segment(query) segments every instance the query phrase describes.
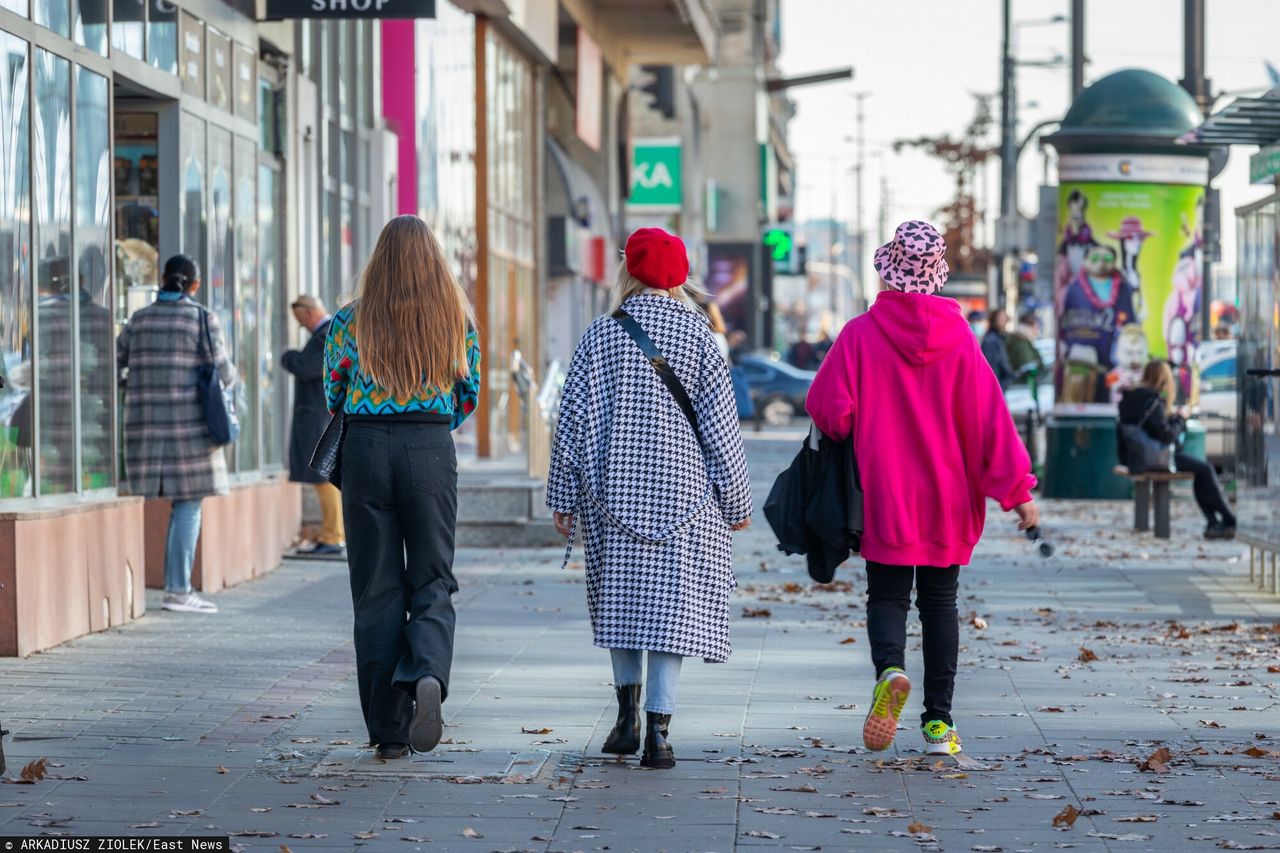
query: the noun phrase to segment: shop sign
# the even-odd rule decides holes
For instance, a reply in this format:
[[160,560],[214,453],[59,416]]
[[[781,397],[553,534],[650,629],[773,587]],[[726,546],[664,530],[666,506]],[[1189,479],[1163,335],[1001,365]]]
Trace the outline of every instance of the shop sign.
[[578,27],[577,45],[576,133],[576,135],[592,149],[599,152],[602,142],[603,64],[601,49],[584,28]]
[[1280,143],[1262,148],[1255,154],[1251,156],[1249,161],[1250,177],[1250,182],[1254,184],[1270,183],[1280,172]]
[[435,0],[266,0],[266,11],[262,20],[369,18],[435,18]]
[[631,189],[627,207],[652,211],[665,210],[678,210],[682,204],[682,192],[681,151],[679,138],[639,138],[635,140],[631,176]]
[[204,54],[205,30],[203,22],[184,11],[181,16],[180,29],[180,74],[184,89],[190,94],[200,97],[205,96],[205,61]]

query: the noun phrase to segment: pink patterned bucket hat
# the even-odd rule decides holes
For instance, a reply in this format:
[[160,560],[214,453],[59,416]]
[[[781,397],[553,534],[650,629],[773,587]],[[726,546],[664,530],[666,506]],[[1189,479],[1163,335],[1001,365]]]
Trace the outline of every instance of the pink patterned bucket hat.
[[907,293],[934,294],[942,288],[949,275],[949,267],[945,259],[946,243],[935,227],[925,221],[911,220],[898,225],[892,241],[880,247],[874,254],[874,267],[886,284],[893,289]]

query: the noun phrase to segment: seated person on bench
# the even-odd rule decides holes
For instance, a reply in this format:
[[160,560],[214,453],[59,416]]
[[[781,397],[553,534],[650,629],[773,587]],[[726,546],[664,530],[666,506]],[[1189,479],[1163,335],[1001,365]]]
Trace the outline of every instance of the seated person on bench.
[[[1177,442],[1185,428],[1185,413],[1175,413],[1172,403],[1176,396],[1175,380],[1168,363],[1154,359],[1145,366],[1140,386],[1124,392],[1119,405],[1119,424],[1124,425],[1142,424],[1144,430],[1158,441],[1172,444]],[[1236,518],[1230,509],[1219,485],[1213,468],[1207,463],[1177,451],[1174,458],[1176,471],[1194,473],[1194,497],[1208,523],[1205,533],[1205,539],[1233,539],[1236,531]],[[1117,429],[1118,453],[1121,460],[1126,458],[1123,433]]]

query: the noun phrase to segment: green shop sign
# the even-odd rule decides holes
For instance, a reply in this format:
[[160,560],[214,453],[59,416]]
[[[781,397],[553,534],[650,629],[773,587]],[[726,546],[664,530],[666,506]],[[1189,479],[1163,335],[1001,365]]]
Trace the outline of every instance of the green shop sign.
[[1254,184],[1269,183],[1275,176],[1280,175],[1280,145],[1272,145],[1261,149],[1255,154],[1251,156],[1249,161],[1250,173],[1250,182]]
[[631,184],[628,207],[652,211],[676,211],[682,206],[682,184],[680,139],[672,138],[642,138],[635,140],[631,176]]

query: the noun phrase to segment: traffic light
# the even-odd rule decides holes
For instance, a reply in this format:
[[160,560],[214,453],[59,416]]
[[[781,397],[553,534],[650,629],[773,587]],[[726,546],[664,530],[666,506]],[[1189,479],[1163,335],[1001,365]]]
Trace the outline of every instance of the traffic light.
[[776,226],[765,230],[762,241],[774,265],[775,272],[782,274],[792,274],[794,270],[793,236],[790,229],[784,226]]
[[675,114],[675,83],[674,68],[669,65],[641,65],[641,71],[652,75],[652,81],[640,87],[640,91],[650,96],[647,106],[669,119],[673,118]]

